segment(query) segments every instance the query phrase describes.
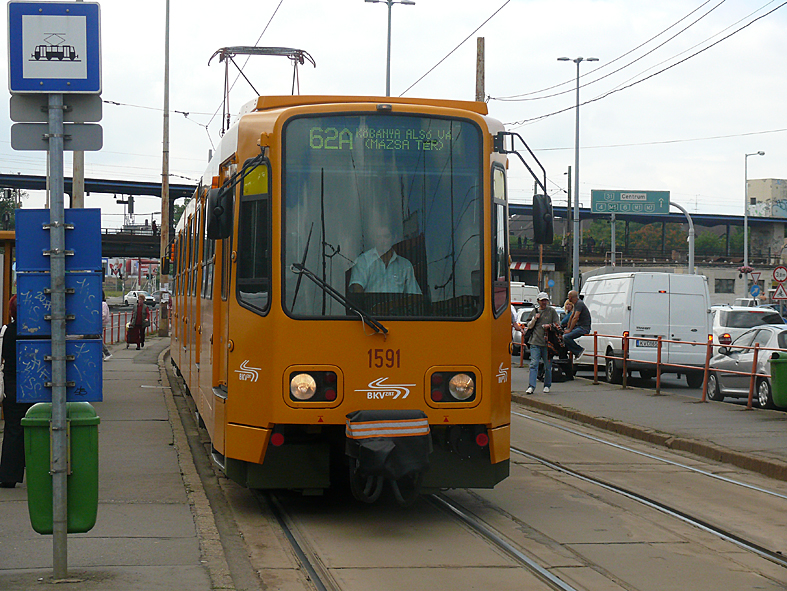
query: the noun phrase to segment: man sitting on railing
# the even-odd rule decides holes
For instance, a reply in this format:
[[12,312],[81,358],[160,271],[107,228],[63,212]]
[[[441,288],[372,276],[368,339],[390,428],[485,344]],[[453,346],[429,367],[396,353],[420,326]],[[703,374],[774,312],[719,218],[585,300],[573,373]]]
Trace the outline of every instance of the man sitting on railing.
[[571,290],[568,294],[568,299],[573,305],[573,312],[567,326],[567,331],[563,336],[563,340],[566,347],[572,354],[575,359],[579,358],[585,350],[576,341],[579,337],[589,334],[591,327],[591,316],[589,310],[582,300],[579,299],[579,293],[575,290]]

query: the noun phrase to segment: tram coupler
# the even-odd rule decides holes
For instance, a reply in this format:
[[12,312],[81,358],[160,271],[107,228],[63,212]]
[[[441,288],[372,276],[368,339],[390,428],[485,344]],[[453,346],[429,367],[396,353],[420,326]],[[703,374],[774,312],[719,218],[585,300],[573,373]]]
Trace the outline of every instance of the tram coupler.
[[423,474],[429,469],[429,455],[433,450],[428,419],[425,413],[419,410],[360,410],[346,415],[346,454],[349,458],[351,490],[356,499],[369,503],[376,501],[382,492],[384,482],[388,480],[399,504],[410,505],[419,495]]

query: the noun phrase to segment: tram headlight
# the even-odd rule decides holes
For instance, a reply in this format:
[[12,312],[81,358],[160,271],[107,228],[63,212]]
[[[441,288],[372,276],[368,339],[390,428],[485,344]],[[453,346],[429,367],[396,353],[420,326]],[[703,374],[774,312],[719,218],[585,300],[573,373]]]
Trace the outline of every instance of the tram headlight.
[[453,398],[459,401],[463,401],[467,400],[473,396],[475,391],[475,384],[473,379],[470,375],[463,373],[459,373],[452,377],[449,382],[449,392]]
[[291,395],[298,400],[309,400],[315,395],[317,387],[316,381],[311,375],[304,373],[299,373],[291,379],[290,386]]

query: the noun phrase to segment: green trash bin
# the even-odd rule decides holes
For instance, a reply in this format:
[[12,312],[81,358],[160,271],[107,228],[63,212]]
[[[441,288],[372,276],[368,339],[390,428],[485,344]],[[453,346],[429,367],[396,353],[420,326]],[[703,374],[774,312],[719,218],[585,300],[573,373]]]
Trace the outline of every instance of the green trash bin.
[[[69,427],[70,455],[70,470],[67,480],[67,533],[83,533],[89,531],[96,523],[98,500],[98,425],[100,421],[92,405],[86,402],[67,402],[67,415]],[[39,403],[32,406],[21,421],[24,428],[26,475],[29,513],[33,529],[40,534],[53,534],[53,500],[50,451],[50,426],[52,410],[52,403]]]
[[783,407],[787,408],[787,353],[773,352],[769,360],[771,369],[771,374],[772,396],[775,405],[779,407]]

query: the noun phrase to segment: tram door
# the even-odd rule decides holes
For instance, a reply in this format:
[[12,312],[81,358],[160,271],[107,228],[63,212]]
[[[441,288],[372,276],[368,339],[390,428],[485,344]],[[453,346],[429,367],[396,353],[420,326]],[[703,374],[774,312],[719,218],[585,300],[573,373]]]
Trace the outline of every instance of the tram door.
[[187,383],[191,388],[192,380],[192,365],[193,361],[192,352],[193,343],[191,326],[194,318],[193,301],[191,296],[195,279],[194,276],[195,272],[193,264],[195,245],[194,225],[196,216],[192,215],[189,220],[187,226],[187,238],[186,259],[185,263],[187,270],[185,287],[183,300],[184,304],[181,322],[181,329],[182,346],[184,366],[181,370]]

